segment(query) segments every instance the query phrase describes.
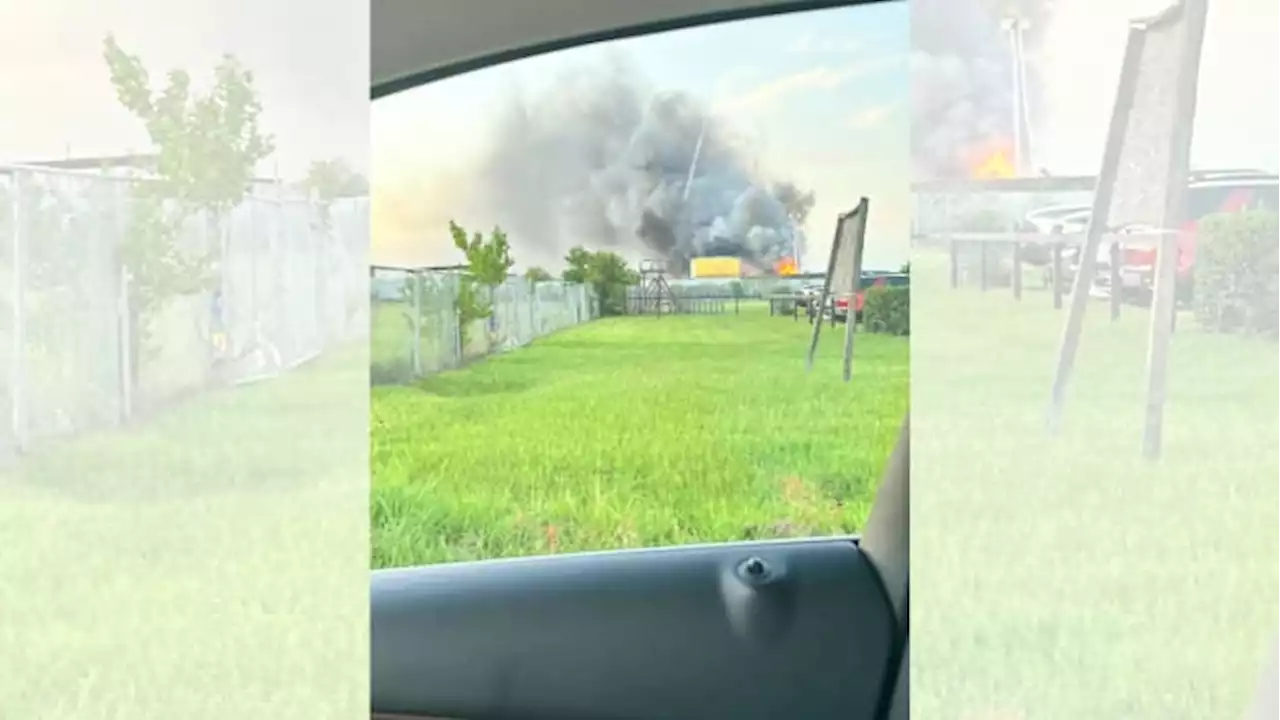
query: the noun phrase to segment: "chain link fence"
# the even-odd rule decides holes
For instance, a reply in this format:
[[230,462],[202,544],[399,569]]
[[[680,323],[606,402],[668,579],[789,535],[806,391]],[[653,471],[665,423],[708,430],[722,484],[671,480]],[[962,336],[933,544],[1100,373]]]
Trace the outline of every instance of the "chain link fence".
[[[336,201],[327,211],[304,198],[251,195],[219,223],[198,212],[172,225],[172,240],[138,249],[144,181],[94,173],[0,165],[0,408],[0,459],[51,439],[128,421],[131,417],[217,385],[275,376],[337,345],[367,338],[369,324],[364,269],[369,239],[367,198]],[[195,258],[220,245],[219,261],[210,263],[204,283],[185,283],[174,258]],[[177,248],[172,256],[155,248]],[[160,202],[161,213],[174,205]]]
[[371,272],[370,283],[372,294],[371,379],[374,384],[399,384],[463,365],[470,360],[527,345],[537,338],[598,317],[598,304],[586,286],[558,281],[531,282],[523,278],[512,278],[488,292],[479,290],[492,307],[491,317],[460,326],[458,299],[463,275],[459,269],[375,266]]

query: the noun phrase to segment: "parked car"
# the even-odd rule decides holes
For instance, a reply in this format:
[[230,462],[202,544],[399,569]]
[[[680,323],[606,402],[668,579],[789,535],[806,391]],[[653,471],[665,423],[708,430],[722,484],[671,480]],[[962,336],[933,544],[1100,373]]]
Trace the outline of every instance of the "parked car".
[[798,309],[806,309],[818,301],[823,291],[824,287],[823,283],[815,283],[803,286],[797,294],[796,305]]
[[[865,301],[866,291],[873,287],[909,287],[910,275],[903,273],[864,273],[861,284],[861,288],[854,298],[855,322],[861,322]],[[838,298],[831,303],[828,311],[832,319],[839,322],[847,322],[849,303],[849,298]]]
[[[1280,176],[1266,172],[1244,170],[1194,172],[1189,182],[1187,194],[1186,219],[1177,232],[1178,262],[1176,272],[1179,302],[1191,301],[1197,230],[1199,222],[1208,215],[1262,208],[1280,212]],[[1149,302],[1153,292],[1157,251],[1151,246],[1139,246],[1123,248],[1119,272],[1124,299],[1140,303]],[[1110,246],[1100,246],[1097,258],[1098,268],[1091,290],[1093,296],[1108,297],[1112,294]],[[1046,226],[1047,231],[1067,234],[1082,233],[1088,229],[1091,212],[1086,210],[1062,216]],[[1156,229],[1143,224],[1132,224],[1115,230],[1121,234],[1147,234]],[[1063,278],[1069,282],[1074,276],[1079,260],[1077,251],[1068,257]]]

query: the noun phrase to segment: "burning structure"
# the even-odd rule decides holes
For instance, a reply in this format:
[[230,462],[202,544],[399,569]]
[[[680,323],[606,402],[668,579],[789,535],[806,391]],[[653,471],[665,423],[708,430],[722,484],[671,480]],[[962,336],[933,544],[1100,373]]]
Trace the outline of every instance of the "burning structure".
[[767,268],[794,256],[800,227],[813,196],[761,175],[749,153],[736,143],[725,125],[687,94],[652,92],[619,55],[606,63],[574,68],[541,90],[512,100],[501,109],[491,150],[474,187],[475,200],[522,244],[520,254],[537,262],[554,263],[575,245],[616,252],[632,261],[645,257],[661,258],[673,275],[687,275],[692,257],[738,257],[746,264]]
[[918,0],[912,3],[912,149],[915,177],[927,180],[1012,178],[1030,170],[1028,145],[1038,110],[1040,86],[1035,77],[1036,65],[1023,55],[1026,45],[1034,48],[1045,25],[1049,5],[1043,0],[1020,2],[990,2],[986,0]]

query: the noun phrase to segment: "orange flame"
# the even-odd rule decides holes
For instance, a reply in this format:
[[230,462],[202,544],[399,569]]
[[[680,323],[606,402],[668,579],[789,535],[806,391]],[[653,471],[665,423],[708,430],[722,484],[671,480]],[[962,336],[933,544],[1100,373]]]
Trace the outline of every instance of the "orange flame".
[[774,265],[774,270],[777,275],[782,276],[792,276],[798,273],[798,265],[795,259],[787,257],[780,260]]
[[998,149],[989,155],[974,167],[971,172],[973,179],[1007,179],[1017,176],[1013,165],[1004,149]]
[[1010,143],[1003,139],[994,139],[978,147],[971,148],[969,155],[970,178],[975,180],[994,179],[1009,179],[1017,176],[1017,170],[1014,161],[1014,153]]

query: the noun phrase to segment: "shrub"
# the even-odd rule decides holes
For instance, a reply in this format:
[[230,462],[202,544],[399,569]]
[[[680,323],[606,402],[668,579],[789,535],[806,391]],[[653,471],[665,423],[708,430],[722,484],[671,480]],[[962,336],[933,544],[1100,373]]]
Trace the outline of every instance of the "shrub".
[[1280,298],[1276,288],[1280,277],[1280,245],[1277,240],[1280,220],[1274,211],[1249,210],[1241,212],[1215,214],[1204,218],[1199,224],[1194,282],[1195,290],[1193,303],[1197,320],[1204,328],[1217,332],[1239,331],[1276,337],[1278,329],[1277,305]]
[[599,314],[607,316],[624,314],[626,310],[626,298],[629,287],[638,283],[640,278],[638,273],[630,269],[622,257],[612,252],[591,252],[579,246],[571,249],[565,259],[567,267],[562,273],[562,279],[568,282],[585,284],[592,290],[599,305]]
[[903,336],[909,335],[910,319],[909,305],[910,291],[908,287],[890,287],[878,286],[867,289],[863,310],[863,322],[865,329],[871,332]]

